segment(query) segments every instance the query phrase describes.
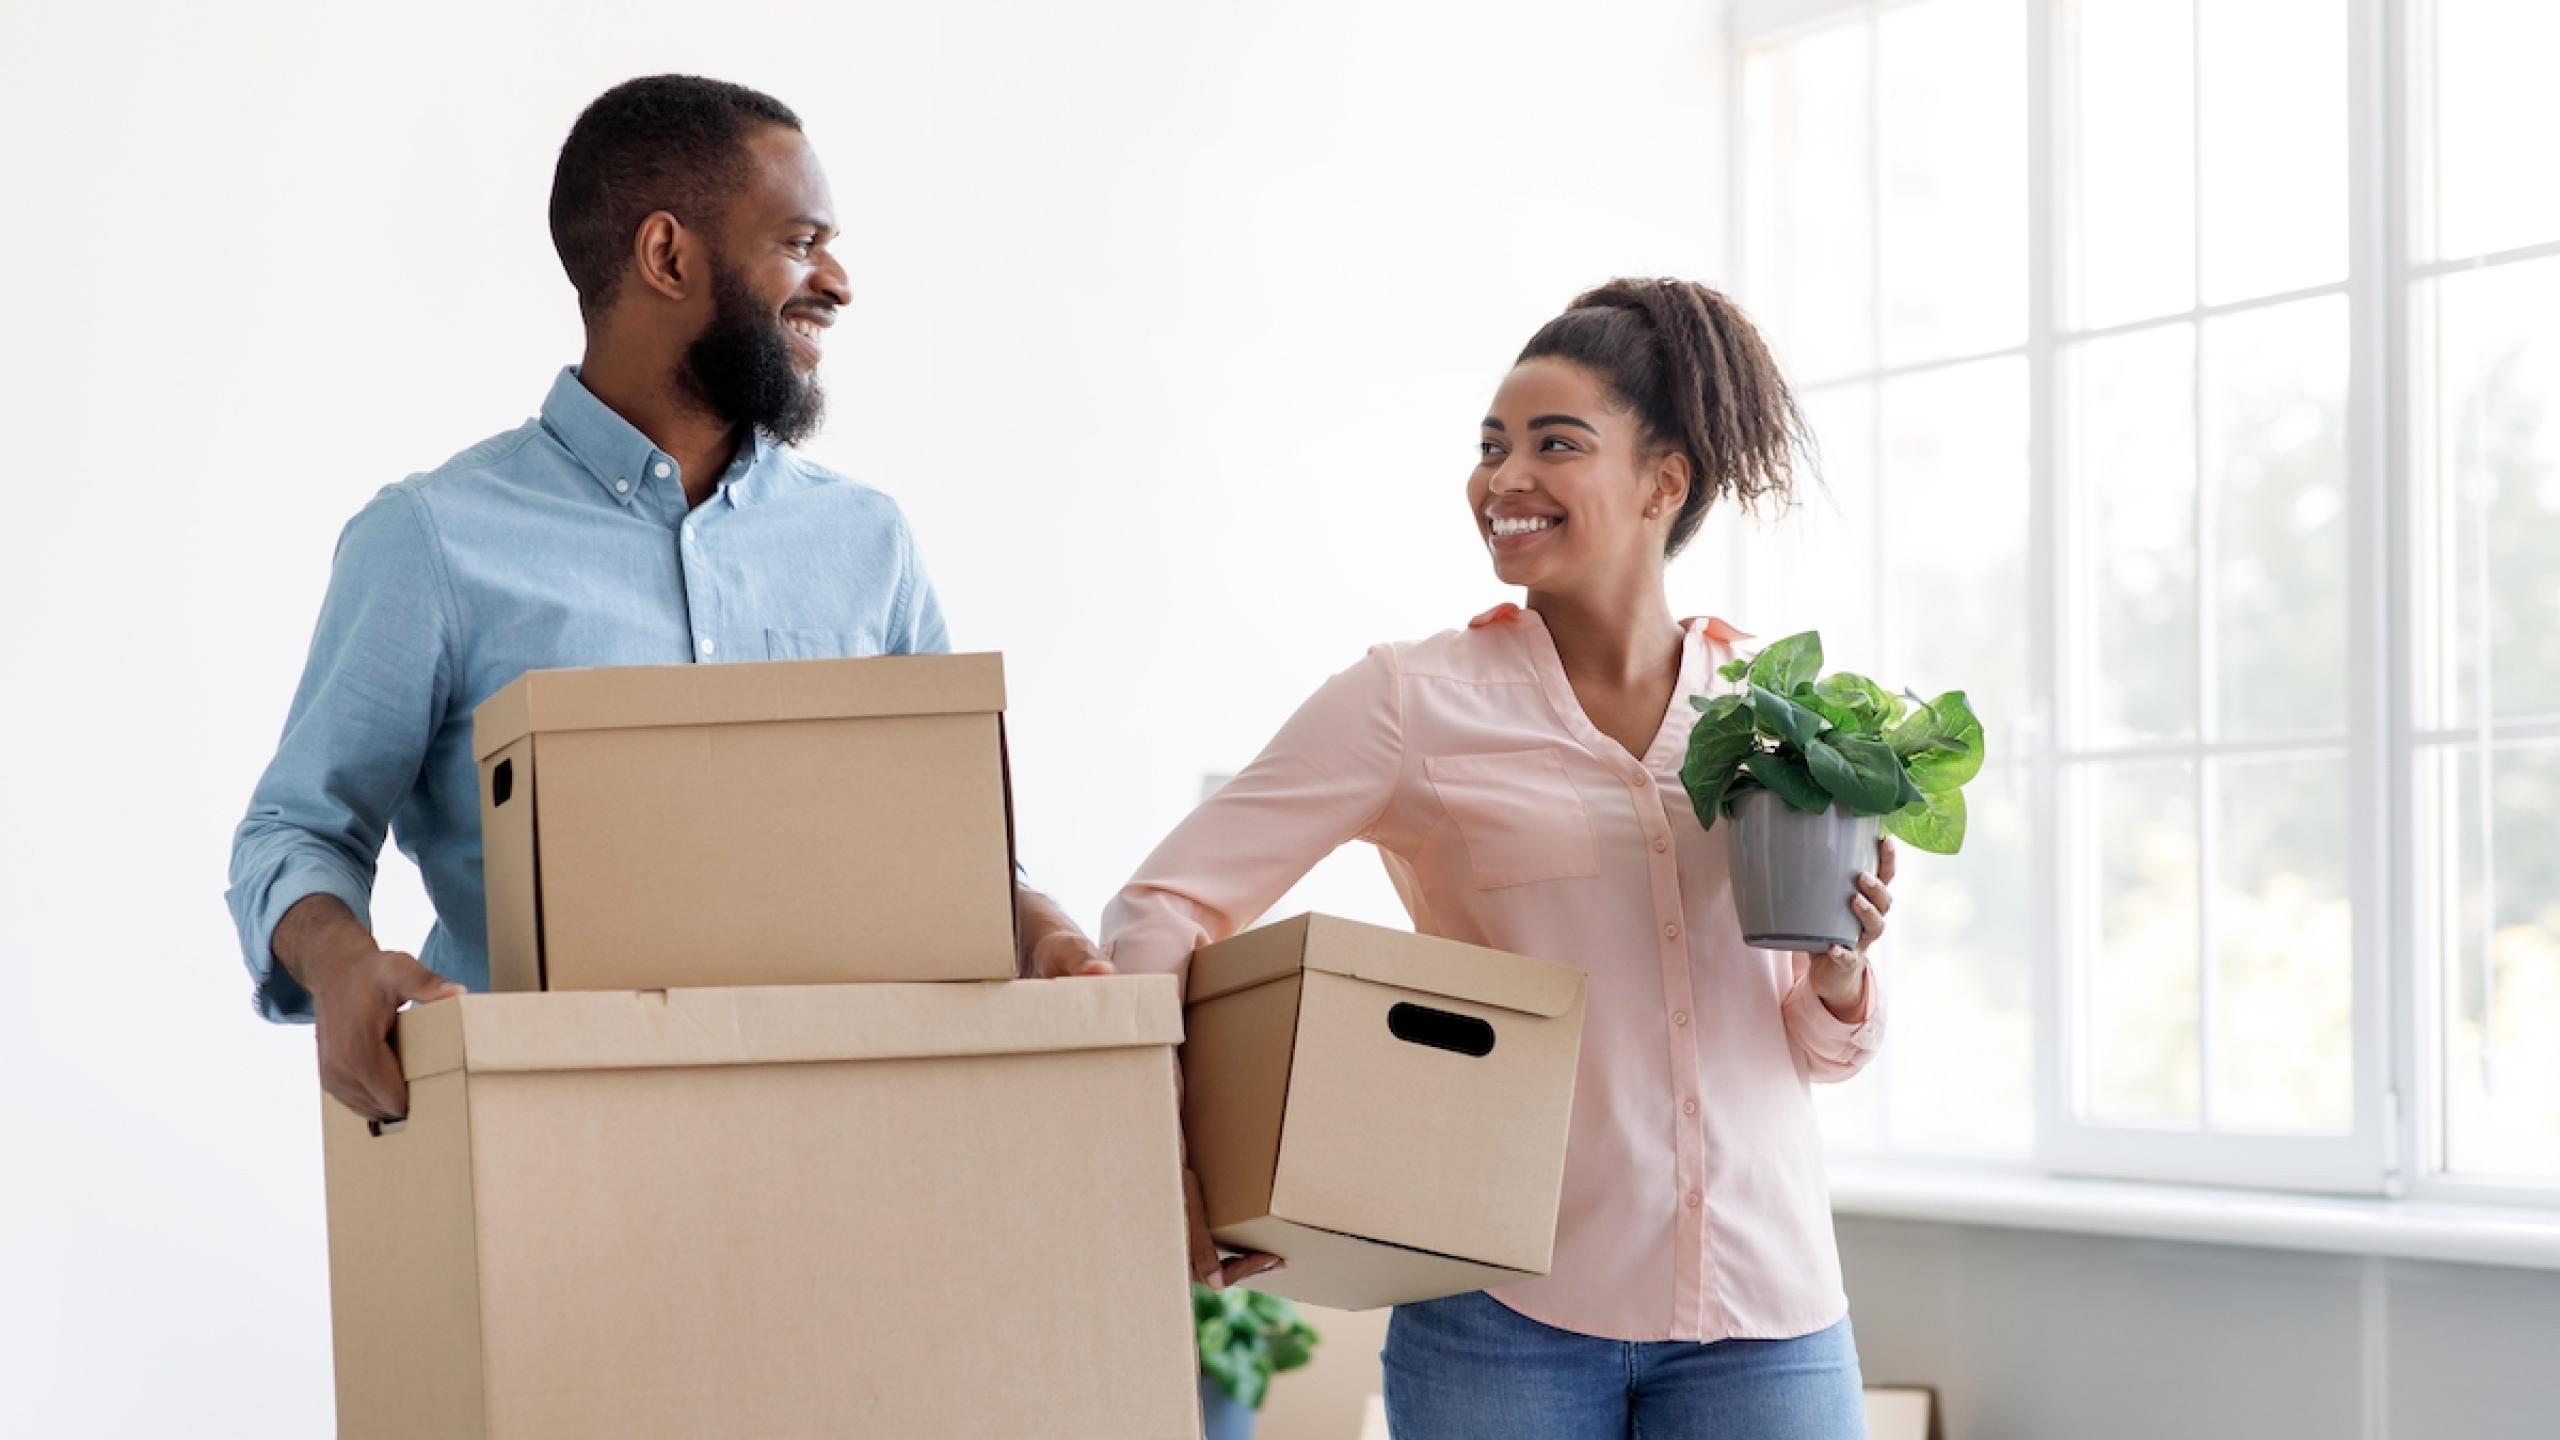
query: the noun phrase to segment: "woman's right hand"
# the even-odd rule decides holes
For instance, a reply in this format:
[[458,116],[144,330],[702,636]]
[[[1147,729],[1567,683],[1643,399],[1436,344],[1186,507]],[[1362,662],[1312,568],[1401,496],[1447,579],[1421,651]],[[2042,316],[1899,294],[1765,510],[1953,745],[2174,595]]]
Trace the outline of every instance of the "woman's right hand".
[[1285,1262],[1279,1257],[1257,1252],[1248,1252],[1223,1260],[1206,1224],[1202,1186],[1196,1173],[1186,1164],[1183,1169],[1184,1201],[1189,1237],[1193,1278],[1215,1291],[1279,1269]]

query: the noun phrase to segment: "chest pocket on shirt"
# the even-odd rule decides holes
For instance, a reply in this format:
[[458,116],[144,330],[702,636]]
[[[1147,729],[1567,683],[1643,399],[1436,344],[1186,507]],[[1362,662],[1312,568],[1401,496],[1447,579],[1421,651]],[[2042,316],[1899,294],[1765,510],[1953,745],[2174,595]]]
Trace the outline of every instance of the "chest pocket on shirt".
[[861,658],[879,655],[882,649],[868,632],[807,628],[766,628],[765,633],[768,660]]
[[1599,874],[1596,840],[1587,806],[1566,772],[1561,752],[1547,748],[1503,753],[1425,757],[1425,771],[1444,808],[1466,844],[1475,884],[1487,889]]

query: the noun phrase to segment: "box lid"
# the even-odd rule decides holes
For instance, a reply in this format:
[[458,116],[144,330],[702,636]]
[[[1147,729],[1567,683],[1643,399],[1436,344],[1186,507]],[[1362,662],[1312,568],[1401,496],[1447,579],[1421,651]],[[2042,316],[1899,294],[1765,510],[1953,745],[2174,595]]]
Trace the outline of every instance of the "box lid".
[[458,1069],[476,1073],[660,1068],[995,1055],[1176,1045],[1182,1034],[1176,983],[1168,975],[1040,981],[737,987],[663,990],[476,994],[413,1008],[399,1015],[396,1044],[410,1082]]
[[1196,952],[1189,973],[1187,1003],[1194,1004],[1310,969],[1549,1018],[1567,1015],[1581,1003],[1587,977],[1578,969],[1493,949],[1311,913],[1270,925]]
[[973,654],[536,670],[527,672],[479,704],[474,713],[474,758],[483,760],[529,733],[794,720],[1001,712],[1006,705],[1001,654]]

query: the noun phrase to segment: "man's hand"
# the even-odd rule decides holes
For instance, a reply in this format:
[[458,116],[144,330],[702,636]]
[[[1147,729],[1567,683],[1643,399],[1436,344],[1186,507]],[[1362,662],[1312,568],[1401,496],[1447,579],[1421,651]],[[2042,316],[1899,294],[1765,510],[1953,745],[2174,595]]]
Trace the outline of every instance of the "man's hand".
[[1269,1254],[1250,1252],[1223,1261],[1206,1225],[1202,1186],[1195,1172],[1186,1164],[1183,1170],[1184,1199],[1194,1280],[1216,1291],[1280,1268],[1285,1261]]
[[404,1004],[430,1002],[462,996],[465,991],[405,953],[381,950],[371,934],[334,898],[314,895],[293,907],[276,929],[274,955],[313,996],[319,1068],[323,1091],[369,1121],[391,1121],[405,1117],[408,1105],[405,1078],[389,1042],[396,1014]]

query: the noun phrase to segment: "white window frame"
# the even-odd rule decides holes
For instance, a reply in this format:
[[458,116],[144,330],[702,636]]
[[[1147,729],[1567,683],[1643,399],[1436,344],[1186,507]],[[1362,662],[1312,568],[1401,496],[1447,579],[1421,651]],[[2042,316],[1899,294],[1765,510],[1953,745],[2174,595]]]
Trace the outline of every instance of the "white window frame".
[[[2060,84],[2072,65],[2067,0],[2025,0],[2028,310],[2025,344],[1974,355],[1818,378],[1821,388],[1858,385],[2023,352],[2028,373],[2030,732],[2015,738],[2030,774],[2030,1012],[2034,1038],[2032,1167],[2063,1174],[2560,1208],[2560,1184],[2444,1174],[2441,1030],[2432,940],[2420,934],[2418,766],[2433,753],[2415,724],[2415,562],[2411,550],[2419,465],[2411,308],[2416,284],[2451,270],[2560,252],[2560,243],[2473,260],[2413,264],[2422,90],[2431,72],[2421,0],[2348,0],[2346,62],[2348,272],[2343,282],[2120,325],[2065,329],[2070,112]],[[2065,644],[2077,598],[2060,580],[2076,539],[2062,369],[2067,345],[2095,336],[2189,323],[2326,294],[2347,296],[2348,683],[2344,779],[2351,787],[2348,870],[2353,905],[2351,1118],[2335,1136],[2259,1135],[2085,1120],[2072,1102],[2081,1046],[2066,856],[2087,857],[2088,844],[2064,845],[2066,773],[2098,755],[2067,756]],[[1750,140],[1744,73],[1752,51],[1814,26],[1927,0],[1734,0],[1729,16],[1729,254],[1749,265]],[[2106,750],[2106,757],[2286,753],[2297,745],[2284,741],[2184,742]],[[2212,812],[2201,804],[2200,921],[2211,926]],[[1737,532],[1732,564],[1747,577],[1753,546]],[[1890,1145],[1882,1157],[1964,1158]],[[1870,204],[1870,260],[1883,219]],[[1881,79],[1870,63],[1871,127]],[[2212,1024],[2209,974],[2199,1023]]]
[[[2419,1123],[2404,1127],[2399,1153],[2400,1191],[2420,1200],[2560,1211],[2560,1182],[2452,1173],[2445,1170],[2443,977],[2433,938],[2422,933],[2421,875],[2427,858],[2418,848],[2414,828],[2423,811],[2417,792],[2422,766],[2448,744],[2469,741],[2560,739],[2560,722],[2499,722],[2486,715],[2468,726],[2422,727],[2417,716],[2419,662],[2428,659],[2412,602],[2394,608],[2392,731],[2402,739],[2391,777],[2394,811],[2407,819],[2393,870],[2394,948],[2407,962],[2394,966],[2392,1004],[2407,1023],[2395,1028],[2395,1087],[2412,1101]],[[2434,462],[2420,459],[2427,440],[2419,398],[2433,383],[2423,363],[2430,334],[2415,321],[2417,287],[2454,273],[2560,257],[2560,239],[2472,256],[2418,261],[2417,199],[2435,205],[2435,179],[2420,143],[2422,117],[2432,121],[2435,60],[2424,0],[2359,0],[2360,6],[2380,11],[2379,34],[2402,59],[2376,67],[2390,123],[2381,136],[2392,211],[2375,227],[2385,249],[2387,326],[2400,342],[2386,347],[2387,454],[2394,499],[2390,571],[2413,602],[2420,569],[2413,547],[2420,537],[2418,484]]]

